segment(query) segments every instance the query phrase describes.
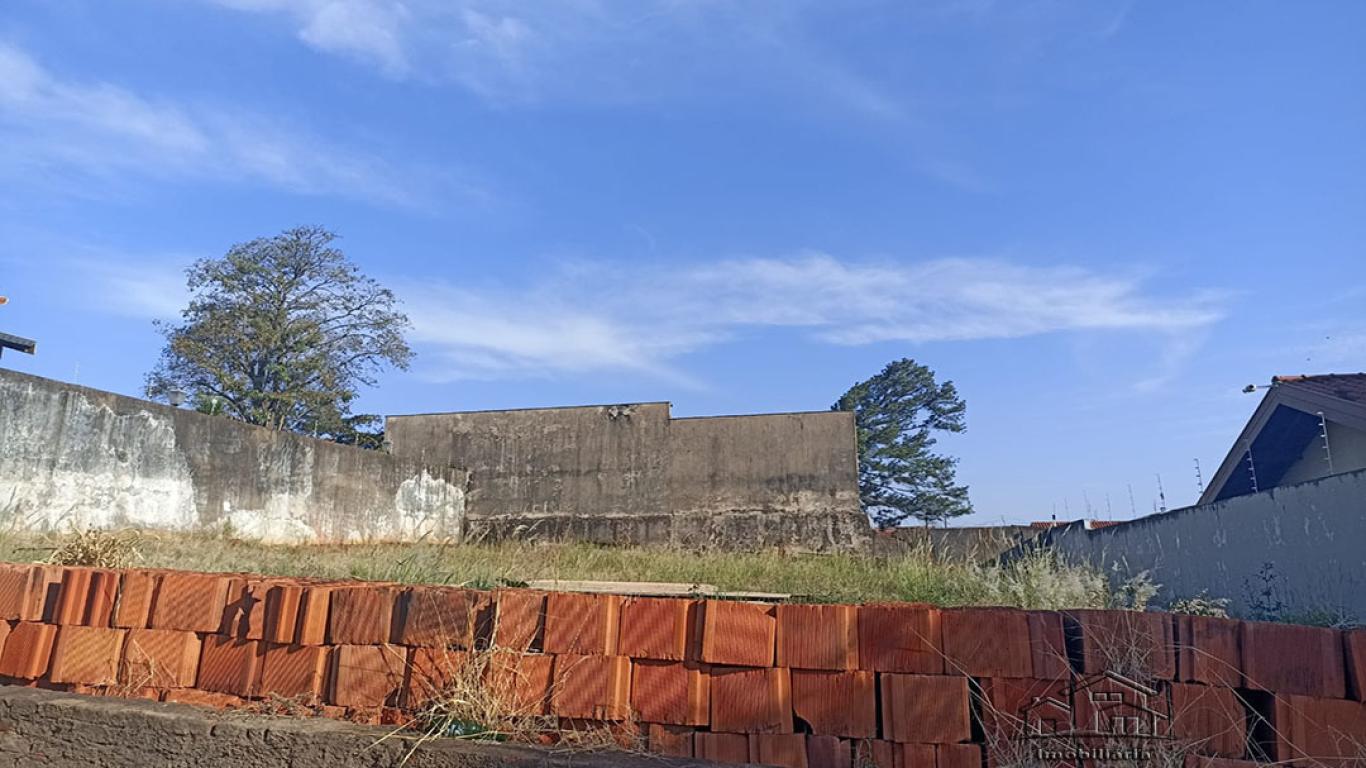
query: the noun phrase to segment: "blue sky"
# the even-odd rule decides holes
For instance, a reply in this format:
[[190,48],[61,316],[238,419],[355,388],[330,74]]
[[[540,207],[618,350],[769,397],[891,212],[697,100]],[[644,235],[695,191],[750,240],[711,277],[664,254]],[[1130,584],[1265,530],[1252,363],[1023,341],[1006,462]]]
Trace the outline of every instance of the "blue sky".
[[968,431],[942,443],[959,457],[981,523],[1151,512],[1160,475],[1170,507],[1194,500],[1196,458],[1210,475],[1256,402],[1238,389],[1278,373],[1366,370],[1366,5],[1358,2],[847,2],[362,0],[8,0],[0,11],[0,295],[0,329],[39,340],[38,356],[5,355],[4,366],[133,394],[160,348],[150,320],[176,316],[187,262],[301,223],[334,228],[349,256],[399,293],[414,323],[415,364],[363,396],[362,410],[390,413],[669,399],[678,415],[821,409],[890,360],[910,355],[956,383],[968,402]]

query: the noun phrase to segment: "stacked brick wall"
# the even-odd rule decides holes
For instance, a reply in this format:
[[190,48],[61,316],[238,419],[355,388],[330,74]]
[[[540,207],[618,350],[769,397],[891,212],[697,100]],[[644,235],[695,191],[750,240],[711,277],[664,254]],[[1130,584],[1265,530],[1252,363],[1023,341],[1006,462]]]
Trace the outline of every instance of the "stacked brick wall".
[[820,605],[755,603],[329,581],[249,575],[0,564],[0,682],[212,706],[257,708],[287,700],[310,712],[366,722],[408,723],[476,653],[489,660],[483,681],[526,713],[569,728],[606,724],[660,754],[786,766],[910,768],[976,768],[1024,764],[1053,731],[1092,727],[1132,729],[1147,715],[1162,727],[1152,747],[1180,752],[1179,764],[1217,768],[1262,765],[1350,765],[1366,757],[1366,632],[1156,613],[1081,610],[1061,612],[987,608],[942,609],[919,604]]

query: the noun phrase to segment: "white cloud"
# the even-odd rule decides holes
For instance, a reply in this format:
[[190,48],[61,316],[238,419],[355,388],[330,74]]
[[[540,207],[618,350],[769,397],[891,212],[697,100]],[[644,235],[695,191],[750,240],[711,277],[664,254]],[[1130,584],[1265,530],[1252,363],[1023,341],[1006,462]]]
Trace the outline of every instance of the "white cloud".
[[388,0],[210,0],[218,5],[241,11],[278,13],[287,16],[297,28],[298,37],[308,45],[325,52],[352,56],[374,63],[391,75],[406,75],[410,67],[404,45],[404,28],[412,19],[405,3]]
[[402,205],[421,205],[413,190],[415,179],[375,157],[334,146],[319,137],[298,132],[265,117],[240,110],[195,108],[138,94],[112,83],[66,80],[49,71],[22,50],[0,43],[0,140],[9,146],[0,161],[0,172],[31,177],[32,173],[74,174],[83,179],[107,179],[136,175],[177,178],[206,178],[263,183],[303,193],[344,196]]
[[[754,328],[787,327],[821,342],[846,346],[893,341],[920,343],[1014,338],[1066,331],[1143,331],[1168,337],[1208,326],[1223,316],[1219,297],[1208,295],[1161,298],[1146,291],[1138,278],[1068,267],[1038,267],[992,259],[945,259],[914,263],[854,263],[816,252],[788,258],[753,258],[674,268],[615,268],[598,265],[578,266],[531,285],[482,291],[426,283],[401,286],[400,293],[415,324],[414,337],[439,362],[423,366],[437,377],[488,377],[617,370],[680,377],[674,363],[681,355],[726,341]],[[1164,370],[1180,361],[1163,359]]]

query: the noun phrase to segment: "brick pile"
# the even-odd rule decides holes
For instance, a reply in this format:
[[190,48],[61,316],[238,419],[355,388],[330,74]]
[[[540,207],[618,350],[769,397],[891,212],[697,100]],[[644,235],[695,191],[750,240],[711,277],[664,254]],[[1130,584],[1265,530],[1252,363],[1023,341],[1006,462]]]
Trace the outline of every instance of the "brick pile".
[[1186,765],[1232,768],[1262,764],[1343,764],[1366,753],[1366,632],[1166,614],[1083,610],[1060,612],[988,608],[943,609],[920,604],[804,605],[460,588],[138,569],[122,570],[0,563],[0,682],[229,708],[265,699],[296,701],[317,713],[365,722],[403,723],[424,706],[472,651],[491,654],[484,681],[523,713],[557,719],[563,729],[604,723],[638,735],[652,752],[730,762],[802,767],[981,768],[1009,763],[999,748],[1033,728],[1064,725],[1066,717],[1105,719],[1104,698],[1081,694],[1140,683],[1169,708],[1172,731],[1190,751]]

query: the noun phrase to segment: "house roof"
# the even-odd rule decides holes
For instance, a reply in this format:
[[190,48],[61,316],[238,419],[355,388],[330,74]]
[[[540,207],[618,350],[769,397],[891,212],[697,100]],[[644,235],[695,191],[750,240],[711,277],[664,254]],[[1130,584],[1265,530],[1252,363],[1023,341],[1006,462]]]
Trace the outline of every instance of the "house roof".
[[1275,376],[1263,399],[1214,475],[1198,503],[1203,504],[1275,487],[1320,431],[1320,417],[1356,430],[1366,431],[1366,373],[1342,374]]

